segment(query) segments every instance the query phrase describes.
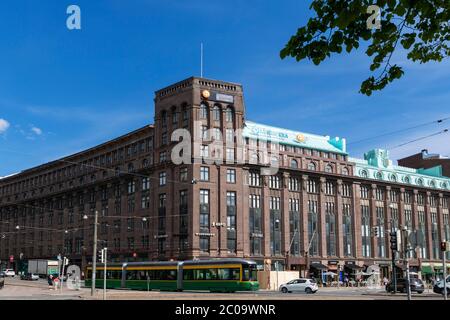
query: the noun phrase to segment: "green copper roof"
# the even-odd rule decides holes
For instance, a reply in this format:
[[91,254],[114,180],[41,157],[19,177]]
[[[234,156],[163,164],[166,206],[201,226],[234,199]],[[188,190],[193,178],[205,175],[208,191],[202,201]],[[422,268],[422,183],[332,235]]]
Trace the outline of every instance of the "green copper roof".
[[450,190],[450,178],[442,176],[442,168],[436,167],[424,170],[425,169],[416,169],[392,165],[392,160],[389,159],[389,153],[387,150],[375,149],[364,154],[364,159],[350,158],[348,160],[355,163],[355,175],[362,178],[393,182],[422,187],[444,190]]
[[342,154],[346,154],[346,142],[344,138],[337,138],[332,139],[328,136],[323,136],[300,132],[264,125],[249,121],[246,121],[243,131],[243,136],[250,139],[276,142],[281,144],[317,150]]

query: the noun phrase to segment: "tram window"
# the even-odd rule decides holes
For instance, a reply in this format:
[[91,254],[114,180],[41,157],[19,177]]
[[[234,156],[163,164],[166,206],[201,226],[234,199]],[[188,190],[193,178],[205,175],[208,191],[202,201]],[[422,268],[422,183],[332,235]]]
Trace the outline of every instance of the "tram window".
[[217,269],[205,269],[205,279],[208,280],[217,280],[218,276],[217,271]]
[[132,270],[127,270],[126,276],[127,280],[136,280],[136,271]]
[[194,280],[194,270],[190,269],[184,270],[183,271],[183,279],[186,280]]
[[239,280],[240,276],[240,270],[236,268],[228,268],[224,269],[218,269],[218,279],[223,280]]
[[257,281],[257,270],[255,265],[251,265],[249,266],[245,266],[243,269],[243,281]]
[[86,277],[87,279],[91,279],[92,277],[92,271],[91,270],[87,270]]

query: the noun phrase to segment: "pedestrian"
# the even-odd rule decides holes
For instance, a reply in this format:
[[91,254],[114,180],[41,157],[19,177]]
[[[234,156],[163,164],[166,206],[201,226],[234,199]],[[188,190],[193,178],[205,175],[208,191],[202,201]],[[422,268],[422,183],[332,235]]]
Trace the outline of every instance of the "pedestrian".
[[346,276],[345,275],[344,282],[345,286],[348,287],[349,285],[349,278]]
[[55,291],[56,289],[57,291],[59,283],[59,279],[56,275],[53,279],[54,287]]
[[48,275],[47,279],[48,281],[49,289],[51,290],[53,286],[53,277],[52,275]]

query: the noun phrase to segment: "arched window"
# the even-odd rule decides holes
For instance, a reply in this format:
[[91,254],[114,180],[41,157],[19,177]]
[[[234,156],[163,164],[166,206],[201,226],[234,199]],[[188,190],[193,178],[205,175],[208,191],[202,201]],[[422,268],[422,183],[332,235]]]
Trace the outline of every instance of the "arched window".
[[360,173],[361,177],[366,178],[368,178],[368,172],[365,170],[361,170]]
[[407,176],[404,177],[404,182],[409,184],[410,182],[410,178]]
[[343,167],[342,170],[342,175],[349,175],[349,172],[347,167]]
[[436,184],[434,180],[431,180],[429,183],[430,187],[435,188]]
[[253,154],[252,152],[251,159],[251,163],[253,164],[257,164],[259,159],[258,160],[258,155],[255,151]]
[[233,109],[231,107],[227,107],[226,112],[226,122],[233,122]]
[[419,178],[417,180],[417,184],[421,186],[423,186],[423,179]]
[[293,159],[291,161],[290,167],[293,168],[298,168],[298,164],[297,160]]
[[383,174],[380,172],[376,172],[375,174],[375,178],[378,179],[382,179],[383,178]]
[[213,108],[213,119],[216,121],[220,121],[221,115],[221,110],[219,106],[217,105],[216,104]]
[[202,102],[200,106],[200,118],[203,119],[207,119],[208,117],[208,106],[204,103]]
[[397,180],[397,178],[395,174],[391,174],[390,176],[390,180],[394,182],[398,181]]
[[325,172],[328,173],[332,173],[333,171],[333,167],[329,164],[328,163],[325,167]]
[[314,162],[310,162],[308,165],[308,170],[315,171],[316,169],[316,164]]
[[441,186],[443,189],[447,189],[447,183],[443,182],[442,181]]

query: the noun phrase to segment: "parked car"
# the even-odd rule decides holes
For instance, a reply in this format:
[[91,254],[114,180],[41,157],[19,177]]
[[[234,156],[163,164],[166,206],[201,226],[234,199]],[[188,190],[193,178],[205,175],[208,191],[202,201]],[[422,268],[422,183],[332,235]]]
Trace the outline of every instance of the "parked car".
[[299,279],[295,279],[283,284],[279,287],[279,290],[284,293],[293,292],[304,292],[308,293],[308,294],[317,292],[318,288],[318,286],[315,280],[313,279],[301,278]]
[[[424,292],[425,288],[423,283],[421,279],[415,278],[410,278],[410,288],[411,292],[416,292],[420,294]],[[407,290],[406,279],[402,278],[403,279],[397,279],[396,282],[397,292],[407,293]],[[389,292],[393,292],[394,290],[394,284],[391,280],[386,286],[386,291]]]
[[0,278],[4,278],[6,275],[4,271],[1,271],[0,274]]
[[1,273],[0,274],[0,288],[1,290],[4,286],[4,276],[3,272]]
[[6,277],[7,276],[14,277],[16,274],[14,270],[12,269],[6,269],[4,272]]
[[[441,281],[437,281],[433,287],[433,292],[441,294],[444,294],[444,284],[443,280],[439,280]],[[450,295],[450,275],[446,277],[445,286],[447,290],[447,294]]]
[[21,275],[21,280],[39,280],[39,275],[37,275],[32,273],[29,273]]

